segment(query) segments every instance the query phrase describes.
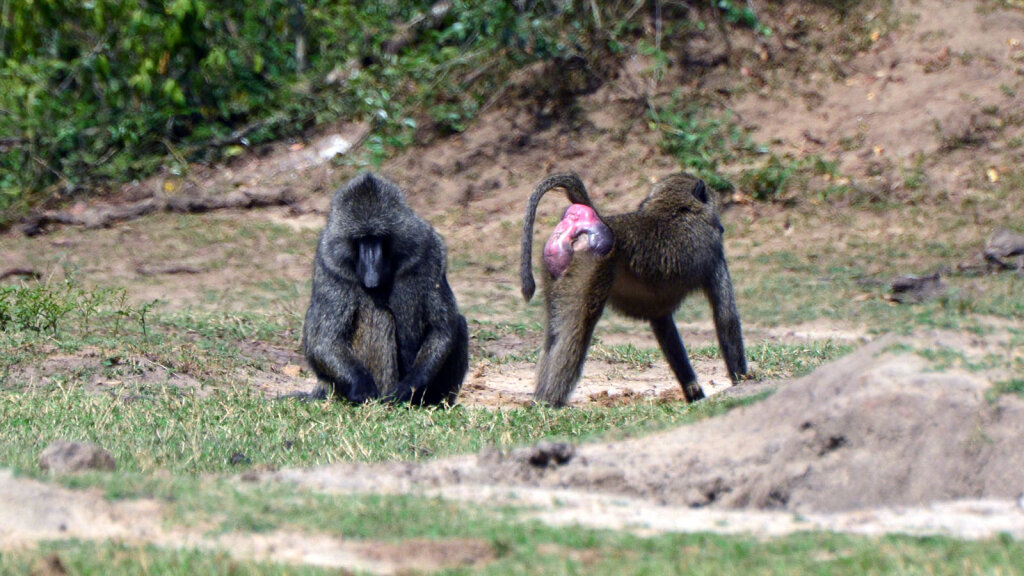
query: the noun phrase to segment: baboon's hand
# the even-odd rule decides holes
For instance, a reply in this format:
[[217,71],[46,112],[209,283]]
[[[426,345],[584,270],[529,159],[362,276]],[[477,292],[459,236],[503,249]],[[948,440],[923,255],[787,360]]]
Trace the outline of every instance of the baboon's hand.
[[614,239],[611,231],[598,217],[595,211],[589,207],[581,204],[572,204],[566,211],[544,247],[544,261],[549,272],[557,278],[563,274],[571,262],[575,251],[589,252],[597,256],[605,256],[611,251]]
[[361,375],[351,385],[346,396],[347,400],[356,404],[360,404],[379,396],[379,392],[372,376],[367,373]]
[[397,404],[408,403],[412,400],[415,390],[409,386],[398,383],[394,389],[386,396],[381,400]]

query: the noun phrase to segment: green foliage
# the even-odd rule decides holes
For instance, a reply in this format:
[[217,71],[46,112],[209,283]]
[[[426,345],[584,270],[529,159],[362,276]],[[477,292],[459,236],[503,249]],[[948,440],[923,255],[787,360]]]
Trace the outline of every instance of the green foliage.
[[805,185],[810,175],[829,175],[832,179],[839,176],[836,163],[825,160],[818,156],[812,156],[801,158],[795,158],[787,156],[782,158],[774,154],[770,154],[767,160],[759,167],[744,171],[740,177],[740,187],[755,200],[766,201],[776,200],[795,184],[798,188],[802,182]]
[[6,339],[15,337],[22,332],[41,333],[45,332],[54,337],[59,337],[72,325],[76,332],[87,336],[92,328],[91,321],[98,317],[114,325],[115,333],[119,333],[123,318],[132,318],[141,322],[144,330],[146,317],[155,302],[136,307],[127,305],[125,289],[106,289],[84,290],[72,279],[52,284],[38,283],[22,286],[0,286],[0,330]]
[[741,152],[753,152],[754,145],[743,130],[729,118],[710,118],[701,114],[701,108],[695,104],[683,104],[683,95],[677,91],[669,105],[659,110],[651,106],[648,113],[650,127],[661,134],[661,147],[667,153],[675,157],[682,168],[693,171],[713,188],[720,191],[733,189],[732,183],[718,172],[719,165],[735,158]]
[[[446,14],[429,25],[406,27],[407,22],[422,22],[433,2],[421,0],[363,4],[318,2],[314,0],[259,0],[249,3],[223,3],[212,0],[94,0],[90,2],[5,0],[0,26],[0,183],[0,228],[33,204],[146,176],[162,166],[178,174],[192,161],[212,161],[241,154],[246,147],[340,118],[371,122],[363,160],[374,164],[411,142],[419,129],[445,134],[463,131],[485,103],[499,94],[510,72],[537,61],[581,61],[586,72],[601,56],[625,52],[628,43],[652,57],[662,73],[669,63],[668,54],[644,41],[646,14],[629,3],[536,3],[454,1]],[[676,130],[694,120],[692,110],[651,120],[666,130],[667,147],[711,176],[719,160],[701,142],[687,142]],[[748,7],[726,0],[711,4],[725,22],[768,33]],[[667,7],[663,16],[666,36],[683,35],[694,25],[687,11]],[[707,128],[727,134],[735,130],[722,123]],[[728,185],[722,178],[712,178],[720,189]],[[397,49],[392,41],[398,37],[408,37]]]
[[773,199],[785,190],[786,183],[794,170],[793,164],[784,164],[774,153],[762,167],[747,171],[741,176],[741,185],[754,199],[764,201]]
[[10,14],[0,25],[0,110],[0,132],[14,136],[18,143],[0,151],[0,171],[18,175],[0,182],[0,210],[5,209],[25,193],[51,189],[60,193],[107,180],[124,180],[146,174],[161,163],[161,157],[182,143],[190,153],[192,144],[221,136],[250,119],[285,105],[287,94],[278,87],[294,75],[293,44],[276,40],[288,35],[289,1],[267,0],[251,5],[212,6],[205,0],[171,0],[156,3],[114,0],[88,2],[11,0],[5,4]]
[[770,37],[772,33],[771,28],[760,22],[749,3],[741,7],[731,0],[718,0],[715,4],[716,8],[721,12],[726,21],[732,24],[738,24],[749,28],[766,37]]
[[1013,394],[1024,399],[1024,378],[1013,378],[1013,379],[1001,381],[993,383],[992,387],[986,392],[986,399],[990,402],[996,402],[1000,395],[1009,394]]
[[[166,0],[159,2],[96,0],[92,2],[7,0],[0,28],[0,151],[0,212],[23,205],[46,192],[62,194],[144,176],[168,161],[176,171],[186,168],[176,162],[214,159],[247,146],[340,117],[371,120],[375,128],[367,145],[376,161],[392,148],[408,145],[418,124],[412,119],[427,110],[443,131],[459,131],[508,70],[534,60],[555,58],[574,50],[575,41],[562,36],[588,34],[586,27],[572,28],[578,14],[541,4],[520,11],[511,3],[456,3],[439,27],[424,30],[414,42],[395,55],[382,48],[400,24],[427,10],[431,2],[413,1],[365,5],[278,0],[236,4],[199,0]],[[305,39],[307,62],[300,62],[295,42]],[[467,75],[482,66],[495,73],[467,80]]]

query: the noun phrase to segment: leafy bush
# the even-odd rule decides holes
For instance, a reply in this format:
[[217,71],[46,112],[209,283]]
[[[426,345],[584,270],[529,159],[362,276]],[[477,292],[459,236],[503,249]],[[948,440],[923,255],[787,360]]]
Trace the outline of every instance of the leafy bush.
[[735,158],[738,153],[753,151],[754,145],[744,131],[732,121],[703,116],[697,104],[681,104],[681,95],[676,93],[671,104],[659,110],[651,108],[648,115],[651,129],[661,133],[661,147],[667,153],[675,157],[682,168],[693,171],[713,188],[720,191],[733,189],[732,183],[717,171],[719,164]]
[[788,180],[795,168],[795,164],[789,163],[784,164],[774,153],[762,167],[747,171],[741,176],[741,185],[754,199],[764,201],[773,199],[784,191]]
[[[394,54],[383,48],[399,24],[429,10],[429,1],[357,4],[291,0],[260,0],[250,3],[228,3],[211,0],[95,0],[91,2],[8,0],[0,24],[0,183],[0,211],[81,190],[145,176],[167,162],[172,170],[184,170],[186,162],[216,159],[228,146],[250,145],[340,117],[371,119],[375,125],[370,148],[407,145],[417,124],[412,118],[438,103],[433,119],[448,130],[461,130],[503,73],[523,63],[567,52],[573,44],[558,39],[572,13],[555,14],[546,3],[521,12],[511,3],[455,3],[441,24],[423,31],[416,41]],[[483,80],[466,80],[467,74],[483,66],[494,71]]]
[[147,331],[147,315],[157,302],[153,301],[136,307],[128,303],[126,290],[105,288],[85,290],[72,278],[63,282],[0,286],[0,334],[14,336],[20,333],[48,334],[53,337],[90,335],[95,320],[101,322],[115,334],[120,334],[123,320],[127,319],[140,324],[144,335]]
[[279,88],[294,75],[293,43],[277,41],[287,35],[290,3],[283,0],[266,0],[247,7],[226,5],[199,0],[171,0],[164,2],[97,0],[91,2],[11,0],[5,4],[9,12],[0,23],[0,110],[0,132],[12,136],[0,151],[0,210],[8,207],[29,191],[67,192],[99,182],[130,179],[151,172],[168,153],[189,158],[192,144],[223,136],[250,119],[283,106],[287,94]]
[[[340,118],[371,121],[373,129],[365,144],[369,162],[379,162],[395,148],[408,145],[424,120],[441,134],[463,131],[485,101],[496,96],[512,71],[536,61],[579,62],[588,70],[602,55],[622,53],[628,43],[642,47],[648,15],[634,3],[482,2],[452,0],[446,12],[430,16],[434,1],[414,0],[377,3],[325,2],[321,0],[258,0],[246,4],[210,0],[47,0],[4,0],[0,28],[0,229],[33,204],[146,176],[163,167],[180,174],[192,162],[207,162],[242,152],[246,147]],[[690,11],[666,6],[658,18],[664,19],[665,38],[685,37]],[[711,6],[726,21],[760,30],[752,12],[725,0]],[[700,152],[706,170],[713,172],[715,160]],[[667,65],[667,54],[656,47],[653,55]]]

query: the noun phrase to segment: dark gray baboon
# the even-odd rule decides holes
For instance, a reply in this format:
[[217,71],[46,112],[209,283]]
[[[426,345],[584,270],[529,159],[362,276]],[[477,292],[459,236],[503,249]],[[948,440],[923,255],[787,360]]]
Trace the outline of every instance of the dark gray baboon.
[[369,173],[357,176],[334,194],[326,226],[320,236],[315,257],[311,300],[304,323],[303,342],[306,357],[321,382],[311,396],[317,398],[333,397],[359,403],[374,398],[418,404],[454,404],[468,366],[468,329],[446,277],[446,249],[440,235],[406,205],[403,193],[395,184]]
[[561,186],[572,204],[546,245],[542,278],[547,317],[545,338],[537,368],[536,401],[558,406],[564,405],[579,380],[592,334],[606,302],[628,316],[649,321],[665,357],[682,386],[688,403],[704,397],[672,316],[685,297],[695,291],[704,291],[712,308],[718,339],[730,377],[737,382],[747,371],[739,316],[722,244],[723,228],[717,214],[717,200],[701,180],[685,173],[672,174],[657,183],[635,212],[600,217],[579,177],[572,173],[549,176],[536,187],[528,203],[524,221],[521,258],[522,293],[528,302],[536,291],[532,268],[532,237],[537,206],[545,192]]

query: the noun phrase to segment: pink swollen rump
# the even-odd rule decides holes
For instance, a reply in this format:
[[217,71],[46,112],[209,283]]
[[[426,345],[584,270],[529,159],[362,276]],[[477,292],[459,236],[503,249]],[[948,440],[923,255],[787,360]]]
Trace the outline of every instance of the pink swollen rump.
[[[572,261],[574,250],[589,252],[598,256],[605,256],[611,251],[613,240],[612,232],[600,219],[591,207],[580,204],[572,204],[564,213],[562,219],[551,234],[544,248],[544,262],[549,272],[557,278],[564,274]],[[586,242],[575,242],[582,234],[586,234]]]

